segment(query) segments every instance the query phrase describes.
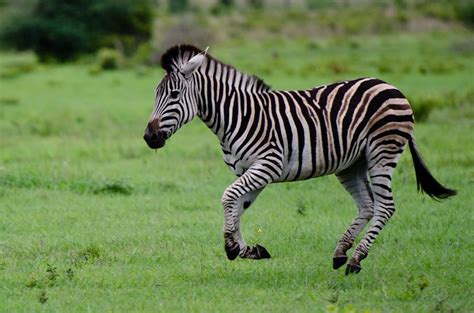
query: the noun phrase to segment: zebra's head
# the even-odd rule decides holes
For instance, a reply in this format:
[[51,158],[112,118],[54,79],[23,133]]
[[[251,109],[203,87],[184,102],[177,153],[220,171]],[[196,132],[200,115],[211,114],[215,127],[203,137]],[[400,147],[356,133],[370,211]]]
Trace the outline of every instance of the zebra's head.
[[191,46],[175,46],[167,51],[162,57],[161,63],[166,72],[164,77],[156,89],[155,105],[147,126],[145,130],[144,139],[150,148],[155,149],[163,147],[167,139],[186,123],[192,120],[197,113],[198,106],[196,89],[194,86],[193,75],[206,59],[207,48],[205,52]]

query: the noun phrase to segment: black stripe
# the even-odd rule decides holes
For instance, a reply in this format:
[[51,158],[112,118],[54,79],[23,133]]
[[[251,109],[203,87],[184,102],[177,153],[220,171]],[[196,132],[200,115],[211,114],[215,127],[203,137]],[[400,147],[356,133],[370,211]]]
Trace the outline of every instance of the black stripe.
[[291,129],[290,124],[287,117],[285,113],[286,113],[285,104],[283,98],[280,93],[272,93],[272,95],[276,96],[277,100],[277,105],[281,114],[281,119],[282,119],[286,134],[286,138],[288,149],[287,161],[289,162],[293,153],[293,148],[292,144],[293,136]]

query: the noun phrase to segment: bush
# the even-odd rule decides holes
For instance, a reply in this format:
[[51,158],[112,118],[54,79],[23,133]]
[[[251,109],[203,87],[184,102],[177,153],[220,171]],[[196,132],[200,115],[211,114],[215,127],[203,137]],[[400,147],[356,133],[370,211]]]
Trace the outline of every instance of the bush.
[[98,65],[100,69],[105,70],[109,70],[116,69],[122,66],[123,62],[123,58],[120,52],[116,50],[108,48],[103,48],[98,51],[97,58]]
[[189,8],[189,1],[187,0],[169,0],[168,3],[168,8],[170,13],[179,13],[187,11]]
[[148,42],[140,45],[136,50],[133,56],[126,61],[130,61],[133,65],[152,65],[153,63],[152,57],[153,53],[153,49],[150,43]]
[[162,37],[157,37],[157,41],[154,48],[157,49],[151,58],[153,64],[159,64],[162,52],[171,46],[182,43],[186,43],[201,47],[205,47],[214,41],[214,34],[209,31],[208,28],[203,27],[199,27],[199,23],[197,23],[196,18],[191,16],[184,16],[174,23],[170,23],[162,28]]
[[20,50],[33,49],[43,61],[51,58],[63,61],[72,59],[81,53],[95,52],[101,46],[119,45],[127,53],[132,52],[137,45],[150,37],[153,17],[152,12],[152,6],[150,0],[105,0],[101,1],[83,0],[64,1],[60,0],[38,0],[33,2],[29,1],[21,2],[15,5],[11,5],[10,12],[2,23],[0,30],[0,42],[5,46]]
[[0,62],[0,79],[14,78],[23,74],[31,72],[35,70],[38,64],[37,59],[35,55],[31,53],[24,53],[26,54],[6,55],[2,56],[2,60]]
[[264,1],[262,0],[247,0],[248,4],[251,8],[259,10],[264,8]]
[[467,1],[466,3],[457,5],[456,8],[456,12],[459,19],[462,22],[468,26],[472,28],[474,28],[474,3],[470,2]]
[[416,99],[408,99],[411,104],[414,112],[415,122],[425,122],[433,110],[441,108],[446,100],[444,96],[437,95],[435,96],[427,96]]
[[306,0],[306,5],[308,9],[313,10],[318,10],[333,6],[335,4],[331,1],[312,0]]
[[233,9],[235,5],[234,0],[219,0],[215,5],[211,7],[210,12],[213,15],[219,15],[224,13],[228,13]]

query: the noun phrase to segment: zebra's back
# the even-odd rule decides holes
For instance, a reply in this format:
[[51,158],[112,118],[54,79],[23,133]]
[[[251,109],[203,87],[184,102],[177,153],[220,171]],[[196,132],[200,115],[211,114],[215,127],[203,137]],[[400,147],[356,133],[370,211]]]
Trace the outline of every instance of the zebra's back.
[[368,158],[369,151],[376,152],[382,141],[399,149],[403,147],[411,136],[413,125],[413,113],[405,96],[395,87],[375,78],[361,78],[318,87],[309,90],[297,91],[272,91],[270,98],[272,103],[270,107],[275,136],[281,144],[284,152],[283,173],[277,181],[288,181],[301,180],[336,173],[348,167],[362,157]]

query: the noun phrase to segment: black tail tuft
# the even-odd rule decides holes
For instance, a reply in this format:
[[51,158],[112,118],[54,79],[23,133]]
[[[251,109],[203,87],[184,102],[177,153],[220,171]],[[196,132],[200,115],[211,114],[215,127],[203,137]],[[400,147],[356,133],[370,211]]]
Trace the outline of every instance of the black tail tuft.
[[450,189],[445,187],[438,182],[432,175],[423,161],[420,154],[417,150],[413,139],[409,139],[409,145],[410,151],[412,155],[416,176],[417,182],[417,189],[420,191],[425,193],[435,200],[440,200],[448,198],[457,194],[456,190]]

